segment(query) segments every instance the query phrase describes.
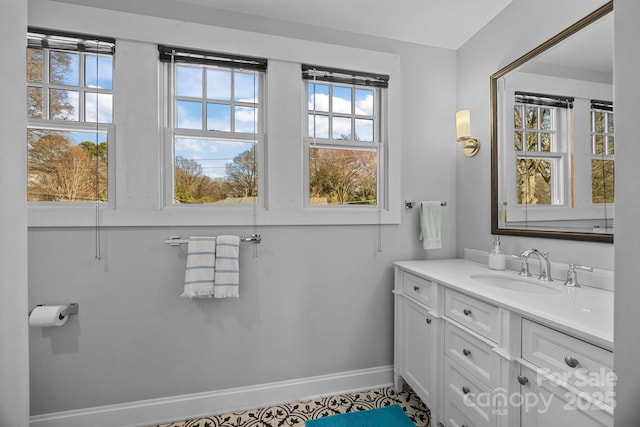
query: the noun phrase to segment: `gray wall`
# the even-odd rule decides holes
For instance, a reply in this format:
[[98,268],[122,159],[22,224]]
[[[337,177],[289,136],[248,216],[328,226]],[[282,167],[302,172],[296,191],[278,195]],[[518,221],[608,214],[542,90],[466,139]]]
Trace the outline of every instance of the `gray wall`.
[[27,21],[27,0],[0,0],[0,37],[3,41],[3,54],[16,60],[3,60],[0,69],[0,81],[4,82],[2,107],[0,107],[0,127],[2,131],[1,145],[3,154],[0,158],[0,259],[0,426],[27,426],[29,411],[27,317],[27,225],[26,186],[15,186],[16,180],[23,180],[26,175],[26,151],[24,145],[26,114],[24,95],[25,78],[24,74],[25,44],[24,33]]
[[616,182],[625,185],[617,185],[616,206],[616,234],[615,283],[616,289],[614,327],[614,367],[618,377],[617,396],[617,405],[615,415],[615,426],[622,427],[637,425],[640,418],[640,371],[637,366],[640,359],[640,343],[638,329],[638,302],[640,302],[640,282],[638,278],[638,254],[640,254],[640,228],[638,224],[640,177],[638,173],[638,159],[640,159],[640,146],[638,142],[637,110],[640,103],[640,87],[637,82],[640,71],[640,52],[637,43],[640,38],[640,5],[637,0],[615,0],[615,66],[614,70],[616,117],[616,137],[619,142],[616,157]]
[[[402,142],[401,162],[402,200],[447,200],[450,204],[443,212],[443,249],[424,252],[419,241],[418,209],[402,210],[402,224],[382,226],[382,253],[377,252],[378,226],[258,226],[263,238],[254,259],[251,245],[243,244],[241,251],[241,297],[236,300],[191,301],[179,297],[184,277],[185,248],[173,248],[162,243],[170,235],[252,234],[251,228],[214,228],[105,227],[101,233],[103,245],[102,260],[94,260],[94,230],[90,228],[30,228],[29,233],[29,304],[79,302],[80,314],[70,319],[63,329],[30,329],[31,414],[38,414],[257,384],[392,365],[392,261],[404,259],[455,257],[455,133],[453,120],[455,109],[455,55],[453,51],[333,33],[323,40],[400,54],[402,73]],[[289,35],[304,38],[310,36],[294,26]],[[283,24],[276,28],[281,36],[287,27]]]
[[[479,154],[472,158],[466,158],[459,151],[456,162],[457,180],[457,254],[462,257],[464,248],[489,249],[492,240],[490,234],[490,102],[489,77],[500,69],[605,3],[605,0],[564,0],[560,2],[552,0],[531,1],[516,0],[457,51],[458,57],[457,107],[471,109],[472,133],[481,140],[482,145]],[[514,254],[531,247],[550,252],[551,261],[588,265],[611,270],[613,266],[613,244],[588,243],[546,239],[535,239],[504,236],[502,240],[505,252]]]

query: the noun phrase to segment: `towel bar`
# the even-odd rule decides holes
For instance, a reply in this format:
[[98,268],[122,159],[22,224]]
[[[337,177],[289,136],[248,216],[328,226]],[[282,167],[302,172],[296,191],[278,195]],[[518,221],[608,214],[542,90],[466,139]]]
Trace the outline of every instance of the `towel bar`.
[[[179,236],[171,236],[163,242],[171,246],[178,246],[181,244],[185,244],[190,241],[187,239],[183,239]],[[239,242],[260,243],[261,243],[261,234],[253,234],[249,237],[241,237]]]
[[[417,203],[418,202],[408,201],[405,200],[405,208],[410,209],[414,207]],[[446,201],[442,201],[444,202],[441,202],[441,206],[447,206],[447,202]]]

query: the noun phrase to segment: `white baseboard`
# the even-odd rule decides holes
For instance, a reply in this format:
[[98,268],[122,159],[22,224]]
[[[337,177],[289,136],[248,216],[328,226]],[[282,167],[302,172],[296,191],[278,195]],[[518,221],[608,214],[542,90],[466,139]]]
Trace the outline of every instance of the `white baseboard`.
[[30,420],[30,427],[139,427],[147,427],[156,424],[226,413],[311,399],[320,396],[345,393],[387,387],[393,385],[393,366],[381,367],[265,384],[133,402],[32,416]]

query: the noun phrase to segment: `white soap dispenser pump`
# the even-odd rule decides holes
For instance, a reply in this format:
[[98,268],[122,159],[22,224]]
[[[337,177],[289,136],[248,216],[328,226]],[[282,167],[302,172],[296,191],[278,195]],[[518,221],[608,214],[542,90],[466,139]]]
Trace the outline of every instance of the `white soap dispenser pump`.
[[506,265],[506,261],[505,256],[500,247],[500,237],[496,235],[494,238],[493,248],[489,251],[488,258],[488,267],[493,270],[505,270]]

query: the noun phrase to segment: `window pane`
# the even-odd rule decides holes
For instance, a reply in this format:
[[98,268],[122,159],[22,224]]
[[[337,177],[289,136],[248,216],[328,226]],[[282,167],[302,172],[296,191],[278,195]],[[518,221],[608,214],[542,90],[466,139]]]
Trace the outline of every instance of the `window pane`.
[[614,132],[614,117],[613,113],[608,113],[607,116],[607,127],[608,133],[613,134]]
[[514,134],[514,147],[516,151],[523,151],[523,133],[518,131],[517,130]]
[[592,175],[592,203],[614,203],[614,194],[615,190],[614,181],[614,160],[608,160],[592,159],[591,163]]
[[259,84],[257,75],[252,73],[234,72],[234,101],[256,103],[258,99],[258,88]]
[[50,83],[57,84],[75,86],[79,86],[79,56],[77,53],[73,53],[56,51],[50,51],[50,62],[49,79]]
[[516,158],[517,178],[518,204],[523,205],[547,205],[551,204],[551,161],[540,159]]
[[309,184],[310,204],[315,205],[327,204],[332,205],[377,205],[377,152],[371,151],[309,147]]
[[540,151],[549,152],[551,151],[551,134],[547,133],[541,133],[540,136]]
[[360,115],[374,116],[374,90],[356,89],[355,93],[356,97],[355,101],[356,103],[355,114]]
[[357,141],[374,142],[374,121],[366,119],[355,119],[355,125],[356,129],[355,140]]
[[526,127],[529,129],[537,129],[538,127],[538,109],[537,107],[527,106],[526,109]]
[[112,123],[112,114],[113,96],[112,94],[87,92],[85,95],[85,121],[89,122]]
[[613,155],[615,154],[615,146],[614,142],[615,138],[614,135],[610,135],[608,138],[608,154]]
[[352,113],[351,104],[351,97],[352,89],[347,87],[333,86],[332,107],[332,111],[335,113],[343,113],[350,114]]
[[527,133],[525,134],[526,138],[526,151],[538,151],[538,134],[536,133]]
[[308,89],[308,110],[312,111],[329,112],[329,86],[324,84],[310,83],[307,85]]
[[113,58],[110,56],[106,56],[86,54],[85,59],[85,86],[90,87],[97,87],[102,89],[113,90]]
[[228,132],[231,131],[231,123],[230,106],[225,104],[219,104],[207,103],[207,130],[214,131],[224,131]]
[[523,106],[515,106],[514,109],[514,126],[517,130],[523,128]]
[[58,120],[79,121],[79,92],[69,90],[51,89],[49,92],[49,111],[50,119]]
[[29,118],[35,118],[39,119],[43,118],[43,91],[41,88],[31,87],[27,87],[27,114]]
[[206,69],[207,87],[207,98],[210,99],[230,101],[231,99],[231,71],[222,70]]
[[600,133],[604,133],[605,129],[605,112],[601,111],[594,111],[592,116],[592,120],[593,120],[592,126],[595,132]]
[[86,132],[65,132],[43,129],[29,129],[27,133],[28,153],[27,195],[28,201],[83,201],[108,200],[108,192],[107,149],[108,145],[106,133]]
[[257,117],[256,113],[257,109],[252,107],[235,107],[234,123],[236,132],[257,133],[257,123],[256,119]]
[[551,109],[547,108],[542,108],[540,109],[541,121],[541,129],[552,129],[551,114]]
[[599,154],[597,155],[604,154],[604,152],[605,136],[601,135],[595,135],[594,138],[595,139],[594,154]]
[[43,62],[44,54],[42,49],[28,48],[27,51],[27,82],[43,82]]
[[309,137],[318,138],[329,138],[329,118],[326,116],[324,116],[309,114]]
[[351,118],[333,117],[333,121],[332,136],[333,139],[348,140],[352,140]]
[[202,103],[190,101],[176,101],[177,109],[176,113],[177,127],[187,129],[202,129],[203,124],[202,117]]
[[202,69],[203,68],[199,67],[176,65],[176,92],[177,96],[185,96],[202,98],[203,94]]
[[174,162],[174,198],[176,203],[254,203],[258,195],[256,145],[251,141],[230,141],[199,138],[188,138],[176,137],[174,144],[175,157]]

